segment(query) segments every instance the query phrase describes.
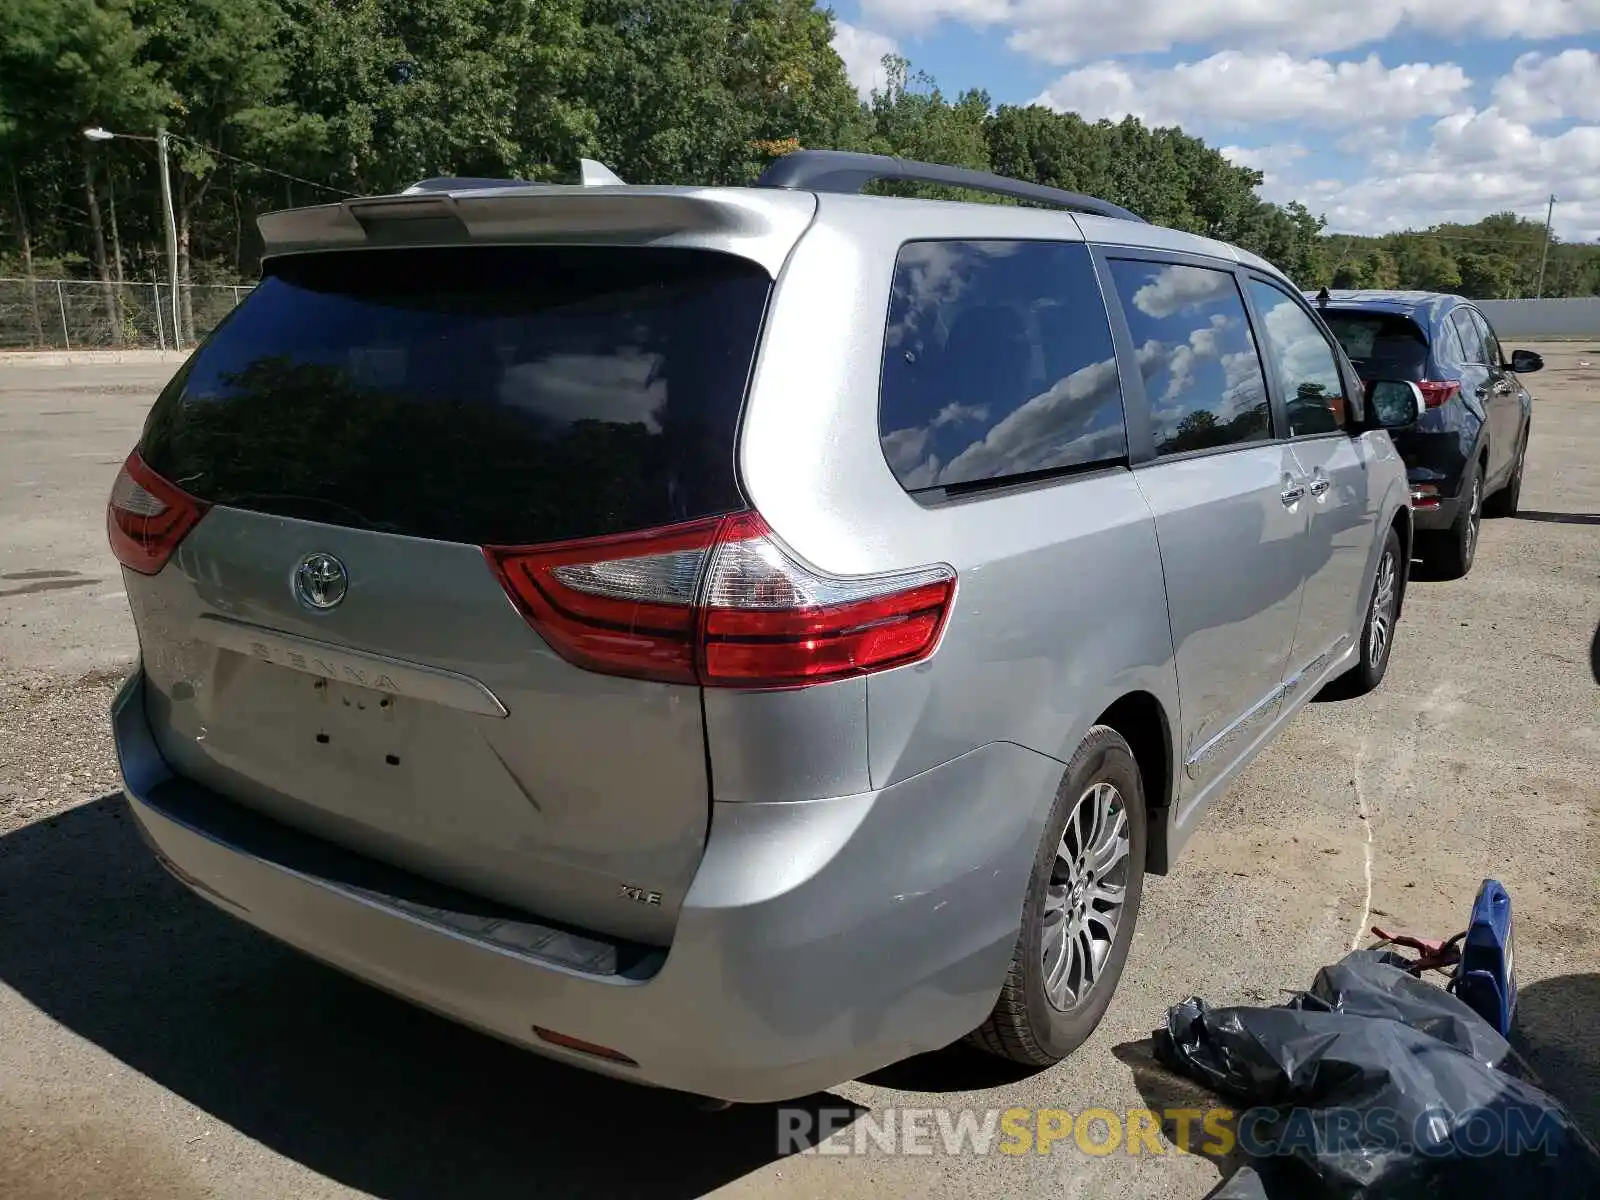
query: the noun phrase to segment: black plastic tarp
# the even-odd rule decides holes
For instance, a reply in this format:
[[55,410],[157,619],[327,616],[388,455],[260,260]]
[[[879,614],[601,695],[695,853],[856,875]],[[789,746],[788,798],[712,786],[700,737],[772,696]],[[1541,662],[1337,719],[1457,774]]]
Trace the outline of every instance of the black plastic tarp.
[[1360,950],[1319,971],[1311,987],[1280,1006],[1213,1008],[1194,996],[1171,1008],[1154,1041],[1158,1060],[1240,1106],[1235,1128],[1245,1165],[1213,1194],[1213,1200],[1412,1200],[1416,1198],[1549,1200],[1600,1196],[1600,1156],[1557,1101],[1525,1078],[1508,1043],[1472,1010],[1444,989],[1406,973],[1406,959],[1385,950]]

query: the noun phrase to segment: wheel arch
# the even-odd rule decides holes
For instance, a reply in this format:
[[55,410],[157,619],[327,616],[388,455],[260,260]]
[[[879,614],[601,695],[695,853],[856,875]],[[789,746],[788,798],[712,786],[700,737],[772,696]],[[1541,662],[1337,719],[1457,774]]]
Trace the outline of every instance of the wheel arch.
[[1412,513],[1409,507],[1402,505],[1396,509],[1390,520],[1388,527],[1396,532],[1401,543],[1402,565],[1404,569],[1400,572],[1399,585],[1399,594],[1396,601],[1395,617],[1397,621],[1403,613],[1410,575],[1410,565],[1413,560],[1415,535]]
[[1166,874],[1170,866],[1167,830],[1174,780],[1173,769],[1174,759],[1173,722],[1160,699],[1148,691],[1136,690],[1124,694],[1106,708],[1093,723],[1113,728],[1129,745],[1139,769],[1144,790],[1147,820],[1146,871],[1153,874]]

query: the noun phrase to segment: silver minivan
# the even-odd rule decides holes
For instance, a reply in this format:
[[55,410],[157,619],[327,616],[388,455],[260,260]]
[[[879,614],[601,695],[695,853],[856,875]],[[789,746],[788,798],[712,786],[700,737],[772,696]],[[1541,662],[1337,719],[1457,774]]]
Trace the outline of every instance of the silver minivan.
[[[1128,954],[1145,874],[1165,871],[1208,805],[1324,684],[1359,693],[1382,680],[1404,594],[1412,537],[1406,475],[1385,428],[1412,424],[1423,404],[1412,383],[1363,385],[1300,292],[1266,261],[1221,243],[1152,226],[1104,201],[974,173],[847,154],[799,152],[748,188],[553,186],[454,180],[262,218],[264,278],[163,390],[113,490],[107,516],[143,653],[112,714],[127,798],[158,860],[200,896],[307,954],[460,1022],[581,1067],[730,1101],[795,1097],[964,1037],[1030,1065],[1056,1062],[1085,1039],[1103,1015]],[[1001,193],[1009,206],[861,194],[884,177]]]

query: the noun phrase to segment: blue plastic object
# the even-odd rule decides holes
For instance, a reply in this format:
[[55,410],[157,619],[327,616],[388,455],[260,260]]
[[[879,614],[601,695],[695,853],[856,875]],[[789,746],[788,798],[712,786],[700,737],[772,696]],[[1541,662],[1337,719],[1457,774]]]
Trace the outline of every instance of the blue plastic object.
[[1449,989],[1503,1036],[1509,1035],[1517,998],[1517,989],[1514,975],[1512,913],[1509,894],[1497,880],[1484,880],[1475,900],[1468,929],[1461,946],[1460,960]]

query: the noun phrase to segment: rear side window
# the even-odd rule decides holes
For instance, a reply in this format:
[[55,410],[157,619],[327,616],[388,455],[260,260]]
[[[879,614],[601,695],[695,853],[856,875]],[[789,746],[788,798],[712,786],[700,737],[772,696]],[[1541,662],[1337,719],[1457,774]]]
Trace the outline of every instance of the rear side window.
[[905,244],[897,259],[886,336],[879,418],[882,447],[895,476],[908,492],[1026,477],[1124,459],[1126,437],[1116,360],[1108,321],[1088,250],[1083,244],[1021,241],[925,241]]
[[1470,320],[1481,336],[1485,357],[1484,361],[1491,366],[1500,366],[1503,361],[1498,340],[1491,327],[1481,313],[1476,310],[1467,310]]
[[1464,349],[1464,362],[1481,365],[1489,364],[1488,349],[1485,343],[1486,326],[1473,320],[1473,314],[1467,309],[1457,309],[1450,315]]
[[1271,439],[1270,406],[1262,368],[1236,278],[1228,271],[1141,260],[1111,260],[1111,270],[1129,327],[1150,407],[1156,452],[1165,455]]
[[154,469],[205,501],[329,523],[459,542],[525,544],[621,532],[701,517],[739,507],[733,441],[770,284],[764,271],[743,259],[701,251],[628,248],[472,248],[322,253],[272,261],[265,279],[195,355],[158,399],[146,427],[141,452]]
[[1408,317],[1397,314],[1367,312],[1352,310],[1322,310],[1324,319],[1362,377],[1368,379],[1399,379],[1417,381],[1424,380],[1428,355],[1428,342],[1421,328]]

